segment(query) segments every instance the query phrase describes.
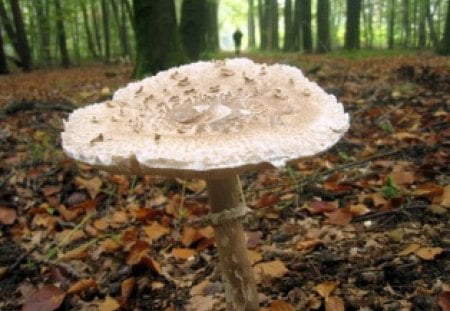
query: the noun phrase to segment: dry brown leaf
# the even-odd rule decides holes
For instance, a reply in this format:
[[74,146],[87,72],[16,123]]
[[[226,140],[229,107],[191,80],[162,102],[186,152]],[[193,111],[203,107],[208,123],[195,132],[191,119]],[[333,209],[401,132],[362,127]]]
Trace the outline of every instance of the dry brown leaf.
[[209,239],[215,238],[214,237],[214,230],[212,226],[208,226],[197,230],[197,233],[204,238]]
[[157,222],[156,221],[151,223],[152,224],[144,227],[143,228],[144,232],[145,232],[149,239],[148,240],[150,243],[155,241],[159,239],[161,237],[169,233],[169,228],[166,227],[161,225]]
[[85,179],[81,177],[77,176],[75,179],[75,183],[82,188],[85,188],[92,199],[96,198],[96,196],[100,193],[102,185],[102,183],[101,179],[97,176],[94,177],[90,179]]
[[128,255],[127,254],[126,260],[126,264],[129,265],[136,265],[142,262],[142,259],[148,254],[149,250],[149,246],[148,242],[140,240],[137,241],[137,242],[132,245]]
[[123,305],[127,305],[128,300],[132,293],[134,289],[136,282],[135,278],[133,277],[131,277],[124,280],[121,285],[121,304]]
[[439,247],[421,247],[415,251],[415,254],[420,258],[424,260],[434,260],[436,256],[440,255],[444,250],[443,248]]
[[74,241],[82,239],[86,237],[86,235],[83,231],[79,230],[67,229],[62,230],[64,231],[58,232],[55,236],[56,240],[60,243],[60,246],[64,246],[69,244]]
[[102,250],[102,252],[111,253],[112,253],[120,249],[120,244],[116,241],[110,238],[108,238],[101,242],[100,247]]
[[416,252],[420,247],[420,245],[415,243],[413,243],[409,245],[404,249],[400,252],[397,254],[400,256],[407,256],[411,254]]
[[5,225],[11,225],[15,222],[17,218],[17,214],[16,210],[8,207],[0,206],[0,224]]
[[111,221],[115,224],[120,225],[124,224],[128,222],[128,216],[127,212],[118,210],[120,211],[116,211],[112,216]]
[[83,244],[83,245],[77,247],[69,251],[58,256],[58,259],[63,260],[82,259],[88,256],[88,251],[91,245],[87,244]]
[[322,245],[324,244],[322,240],[318,239],[307,239],[309,240],[299,241],[297,242],[295,248],[295,249],[299,251],[304,250],[312,250],[316,248],[317,246]]
[[88,289],[93,287],[97,287],[97,282],[94,280],[90,278],[88,279],[83,279],[78,281],[71,286],[70,287],[67,291],[67,294],[77,294],[82,292]]
[[326,281],[314,287],[317,292],[319,293],[319,295],[325,298],[330,296],[333,291],[338,287],[339,283],[339,281]]
[[259,282],[263,280],[268,279],[280,278],[285,275],[288,271],[288,270],[282,261],[278,260],[274,260],[274,261],[259,263],[255,265],[253,269],[254,269],[256,276],[256,277]]
[[312,214],[322,214],[332,212],[337,210],[338,206],[335,204],[330,202],[320,201],[314,201],[309,203],[307,207],[308,211]]
[[186,311],[208,311],[215,310],[214,306],[217,302],[217,298],[216,298],[212,296],[201,296],[198,295],[191,297],[186,307]]
[[353,215],[350,211],[343,209],[338,209],[333,212],[325,214],[328,216],[327,223],[335,225],[344,226],[350,223],[353,217]]
[[345,305],[341,298],[330,296],[325,298],[325,311],[345,311]]
[[103,302],[99,305],[98,310],[101,311],[114,311],[119,309],[120,307],[120,306],[119,302],[115,299],[109,296],[107,296]]
[[106,231],[109,227],[108,221],[103,217],[103,218],[96,219],[93,224],[93,226],[97,229],[101,231]]
[[409,185],[413,184],[415,180],[414,178],[414,174],[413,172],[403,171],[396,171],[391,174],[393,180],[396,185]]
[[260,252],[253,250],[248,250],[248,257],[251,265],[253,265],[258,262],[262,260],[262,254]]
[[25,301],[22,308],[23,311],[33,311],[44,310],[49,311],[56,310],[62,303],[66,295],[64,291],[57,287],[52,285],[44,285],[40,288],[35,290],[27,297],[25,297]]
[[444,187],[441,204],[442,206],[450,208],[450,185],[448,185]]
[[49,185],[42,188],[42,192],[46,198],[47,197],[48,197],[59,193],[62,189],[62,185]]
[[290,304],[282,300],[274,300],[266,310],[269,311],[295,311],[295,307]]
[[198,230],[190,226],[186,225],[185,225],[183,229],[182,236],[182,241],[181,239],[182,244],[186,247],[188,247],[193,243],[197,241],[203,237],[198,233]]
[[438,303],[442,310],[443,311],[450,311],[450,291],[445,291],[440,293],[438,300]]
[[360,204],[351,205],[349,209],[351,214],[355,216],[365,215],[366,214],[370,212],[371,210],[364,204],[358,203]]
[[172,254],[175,258],[180,259],[186,260],[192,257],[196,254],[195,250],[187,248],[173,248],[172,250]]
[[198,295],[202,296],[204,295],[204,291],[206,287],[210,284],[209,280],[205,279],[207,280],[204,280],[198,284],[192,287],[190,291],[190,295],[193,296]]

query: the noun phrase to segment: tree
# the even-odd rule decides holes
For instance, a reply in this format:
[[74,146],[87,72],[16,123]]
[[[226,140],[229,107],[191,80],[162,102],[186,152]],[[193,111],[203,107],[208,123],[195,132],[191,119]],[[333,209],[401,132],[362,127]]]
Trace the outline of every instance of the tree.
[[111,54],[110,37],[110,32],[109,13],[109,9],[108,2],[111,0],[102,0],[101,3],[102,19],[103,23],[104,43],[105,41],[104,48],[104,61],[107,63],[111,62],[110,61]]
[[32,67],[32,61],[30,48],[28,42],[27,36],[21,10],[19,4],[18,0],[10,0],[11,11],[12,11],[14,25],[17,48],[17,52],[20,58],[22,67],[25,71],[31,71]]
[[80,0],[80,4],[82,12],[85,29],[86,34],[87,46],[91,54],[94,59],[98,59],[98,55],[95,46],[91,31],[88,14],[86,5],[84,0]]
[[205,32],[206,8],[206,0],[183,0],[182,4],[181,13],[180,32],[182,44],[187,55],[191,60],[198,60],[201,54],[205,49]]
[[206,15],[205,38],[205,47],[206,51],[213,52],[217,51],[219,48],[219,31],[218,14],[219,0],[206,0]]
[[402,46],[405,48],[409,46],[411,29],[409,14],[409,0],[403,0],[403,14],[402,21],[403,35]]
[[388,47],[389,49],[393,49],[394,47],[394,43],[395,23],[395,9],[396,3],[395,5],[395,0],[390,0],[389,2],[389,6],[388,11],[389,9],[388,28]]
[[311,52],[313,48],[312,39],[311,15],[311,0],[301,0],[301,7],[300,11],[301,15],[301,25],[302,33],[303,49],[307,52]]
[[346,29],[345,36],[345,40],[344,47],[349,50],[355,49],[359,49],[360,45],[360,22],[361,4],[361,0],[347,0],[346,4],[347,14]]
[[266,13],[265,4],[264,0],[258,0],[258,15],[260,34],[260,49],[263,50],[267,49],[267,18]]
[[9,73],[7,66],[6,56],[4,50],[4,46],[1,26],[0,29],[0,74],[5,74]]
[[425,48],[426,44],[427,35],[426,32],[426,12],[425,14],[426,8],[425,10],[426,3],[424,0],[420,0],[418,6],[419,4],[418,12],[419,10],[419,19],[418,24],[419,22],[418,29],[418,47],[421,48]]
[[448,0],[447,3],[447,12],[446,16],[444,32],[440,46],[439,50],[439,54],[440,53],[444,55],[450,55],[450,0]]
[[296,51],[300,50],[301,44],[301,0],[295,0],[294,9],[293,27],[292,36],[292,49]]
[[291,51],[293,46],[292,47],[293,40],[292,36],[293,32],[293,28],[292,9],[292,0],[285,0],[284,13],[284,20],[285,30],[284,43],[283,50],[286,51]]
[[69,53],[67,47],[65,27],[63,10],[62,7],[61,0],[54,0],[55,9],[56,17],[56,25],[58,45],[60,51],[61,57],[61,65],[66,68],[70,66],[70,62]]
[[432,42],[434,47],[437,48],[439,47],[439,40],[434,25],[433,18],[432,14],[430,10],[430,1],[428,0],[423,0],[424,4],[425,15],[426,21],[427,22],[430,35],[430,38]]
[[254,0],[248,0],[248,45],[250,49],[254,49],[256,47],[255,36],[255,26],[254,7]]
[[48,3],[45,3],[45,7],[42,0],[35,0],[33,1],[36,12],[38,24],[39,32],[39,42],[40,56],[42,57],[41,61],[46,65],[50,65],[52,60],[51,58],[50,35],[50,26],[49,11],[49,7]]
[[330,33],[329,10],[329,0],[318,0],[317,3],[317,52],[322,53],[327,52],[331,50]]
[[278,29],[278,4],[277,0],[265,0],[265,9],[266,25],[267,29],[266,33],[267,37],[267,45],[268,49],[272,50],[276,50],[279,48]]
[[173,0],[134,0],[134,17],[136,44],[136,61],[134,74],[137,78],[149,74],[154,74],[158,72],[180,64],[186,61],[186,59],[180,41],[178,33],[176,20],[175,5]]

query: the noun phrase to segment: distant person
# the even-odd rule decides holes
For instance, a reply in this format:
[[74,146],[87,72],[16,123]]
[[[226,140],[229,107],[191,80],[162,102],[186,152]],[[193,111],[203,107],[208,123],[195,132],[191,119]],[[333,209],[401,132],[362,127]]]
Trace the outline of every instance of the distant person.
[[235,53],[236,55],[240,54],[240,51],[241,43],[243,35],[239,28],[238,27],[234,33],[233,32],[233,37],[235,48]]

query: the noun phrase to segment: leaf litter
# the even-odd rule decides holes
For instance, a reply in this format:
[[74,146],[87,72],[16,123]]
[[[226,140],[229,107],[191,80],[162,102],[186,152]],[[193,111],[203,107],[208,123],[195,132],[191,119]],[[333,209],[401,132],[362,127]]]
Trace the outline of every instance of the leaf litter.
[[[301,67],[309,77],[337,95],[351,115],[352,123],[348,135],[329,152],[283,170],[243,174],[242,179],[247,202],[254,211],[245,221],[248,236],[249,256],[258,278],[262,307],[266,310],[449,310],[450,274],[450,220],[449,141],[450,69],[444,58],[429,55],[425,61],[422,57],[373,58],[353,61],[324,56],[292,56],[284,61]],[[0,223],[2,227],[0,240],[0,310],[32,310],[42,306],[45,310],[95,308],[102,310],[134,309],[173,310],[224,310],[224,302],[212,227],[201,222],[208,211],[205,182],[201,180],[171,180],[153,176],[126,177],[97,171],[87,165],[76,163],[62,154],[59,135],[66,112],[36,107],[32,110],[7,111],[0,120]],[[129,68],[100,66],[91,80],[83,81],[88,72],[81,68],[73,71],[75,89],[67,79],[55,86],[50,82],[57,73],[38,72],[13,78],[17,85],[26,84],[21,95],[16,90],[8,91],[10,103],[21,98],[42,103],[81,103],[101,100],[126,80]],[[104,71],[116,72],[115,79],[108,78]],[[271,62],[278,59],[264,57],[257,60]],[[36,76],[43,82],[36,86]]]

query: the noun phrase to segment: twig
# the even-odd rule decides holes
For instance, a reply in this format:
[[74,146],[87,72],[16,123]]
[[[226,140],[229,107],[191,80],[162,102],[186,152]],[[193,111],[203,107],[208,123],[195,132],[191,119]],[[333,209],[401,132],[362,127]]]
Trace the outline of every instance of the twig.
[[9,273],[17,268],[25,258],[29,256],[37,247],[38,246],[35,246],[18,257],[15,262],[0,274],[0,280],[2,279]]
[[55,266],[63,269],[71,276],[78,279],[82,277],[81,276],[78,271],[77,271],[70,265],[69,264],[57,261],[44,258],[33,258],[33,261],[40,263],[46,264],[51,266]]

